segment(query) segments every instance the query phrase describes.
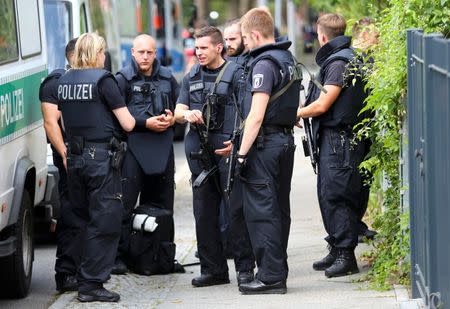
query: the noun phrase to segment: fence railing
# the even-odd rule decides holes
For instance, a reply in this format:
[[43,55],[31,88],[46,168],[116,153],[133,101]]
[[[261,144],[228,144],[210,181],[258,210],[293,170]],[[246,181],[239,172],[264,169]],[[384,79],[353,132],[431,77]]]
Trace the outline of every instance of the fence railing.
[[424,35],[421,30],[411,29],[407,33],[408,73],[408,89],[407,112],[408,121],[409,191],[411,238],[412,285],[413,297],[421,297],[428,308],[450,308],[450,40],[444,39],[440,34],[430,34]]

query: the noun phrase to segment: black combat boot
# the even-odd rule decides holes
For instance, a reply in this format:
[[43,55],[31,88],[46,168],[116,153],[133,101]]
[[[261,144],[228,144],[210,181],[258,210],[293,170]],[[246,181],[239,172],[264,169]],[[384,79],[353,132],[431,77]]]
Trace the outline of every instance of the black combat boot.
[[116,258],[115,263],[112,270],[111,269],[111,274],[117,275],[121,275],[127,273],[128,271],[128,269],[126,265],[120,258]]
[[83,292],[78,291],[78,297],[77,297],[80,302],[94,302],[98,301],[103,302],[116,302],[120,300],[120,295],[117,293],[108,290],[103,287],[99,287],[99,288],[89,291]]
[[326,256],[322,259],[313,263],[313,269],[317,271],[321,271],[326,269],[332,265],[336,259],[338,254],[338,250],[334,246],[328,245],[329,252],[327,256]]
[[338,255],[336,259],[332,265],[325,270],[325,276],[329,278],[332,277],[338,277],[358,273],[359,271],[357,264],[356,258],[354,253],[354,249],[344,248],[338,248]]
[[224,273],[224,274],[215,275],[211,274],[201,274],[201,276],[192,279],[192,285],[195,287],[203,287],[217,285],[226,284],[230,283],[228,273]]
[[63,293],[69,291],[77,291],[78,287],[77,280],[75,276],[75,275],[68,274],[62,273],[57,273],[55,276],[56,285],[56,289],[61,293]]
[[238,271],[236,276],[237,278],[238,286],[239,286],[244,283],[249,283],[253,281],[254,279],[254,271],[252,270],[248,270],[250,271]]

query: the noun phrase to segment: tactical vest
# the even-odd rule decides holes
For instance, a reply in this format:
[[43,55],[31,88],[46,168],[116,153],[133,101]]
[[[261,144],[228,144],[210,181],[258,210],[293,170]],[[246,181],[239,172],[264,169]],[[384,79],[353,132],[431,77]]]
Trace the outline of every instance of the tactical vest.
[[[205,122],[207,122],[207,114],[210,114],[211,121],[209,129],[211,133],[226,134],[230,134],[233,132],[235,109],[235,103],[234,89],[232,84],[236,71],[239,67],[235,62],[229,62],[214,92],[213,87],[219,73],[209,73],[202,70],[199,64],[196,64],[189,73],[190,110],[198,110],[202,111]],[[215,95],[213,108],[207,113],[207,103],[208,98],[211,94]]]
[[100,97],[98,90],[98,84],[100,80],[108,76],[113,77],[111,73],[105,70],[99,69],[71,69],[58,79],[58,95],[59,105],[62,115],[66,132],[68,136],[82,136],[88,141],[94,141],[99,142],[108,141],[116,131],[121,131],[120,127],[113,113],[106,104]]
[[[341,60],[348,63],[349,68],[346,72],[347,76],[344,77],[344,85],[338,97],[327,112],[322,115],[313,118],[313,127],[316,127],[318,132],[318,127],[352,127],[363,119],[365,115],[359,115],[367,95],[363,75],[363,70],[356,70],[362,66],[356,57],[353,49],[347,47],[339,50],[328,56],[322,64],[319,72],[318,81],[323,85],[325,81],[325,74],[327,66],[335,61]],[[309,87],[308,96],[306,102],[308,104],[316,100],[320,95],[320,89],[311,83]],[[354,63],[356,61],[359,63]]]
[[147,82],[144,77],[136,73],[136,69],[131,65],[126,67],[117,73],[123,76],[129,83],[130,87],[130,91],[127,95],[128,97],[126,98],[127,106],[131,114],[136,117],[146,118],[163,114],[165,109],[174,110],[171,85],[172,74],[169,69],[158,65],[156,68],[157,70]]
[[[247,91],[244,106],[245,115],[246,117],[250,109],[251,103],[252,71],[257,62],[267,59],[276,64],[281,74],[281,81],[271,93],[272,97],[268,104],[262,125],[267,126],[271,125],[275,126],[292,127],[296,124],[296,115],[299,103],[299,96],[301,84],[301,76],[295,76],[296,69],[296,64],[291,53],[287,49],[292,42],[286,41],[263,46],[261,53],[259,49],[254,50],[250,53],[254,57],[247,66],[250,66],[249,73],[247,77]],[[278,97],[274,99],[274,95],[288,85],[293,78],[296,78],[289,87]]]
[[237,56],[231,56],[226,59],[229,61],[234,62],[239,65],[243,67],[245,67],[245,66],[250,58],[250,56],[248,52],[246,52],[242,54]]
[[238,84],[239,89],[237,97],[238,103],[241,113],[241,115],[247,115],[249,111],[245,111],[244,108],[244,102],[246,98],[247,96],[248,98],[248,91],[250,91],[249,95],[251,99],[251,89],[249,90],[247,89],[246,80],[248,75],[248,71],[246,70],[250,67],[247,64],[251,61],[251,57],[249,53],[250,52],[245,52],[245,53],[238,56],[228,57],[227,60],[230,61],[234,62],[243,67],[242,75],[240,79],[238,80],[239,86]]

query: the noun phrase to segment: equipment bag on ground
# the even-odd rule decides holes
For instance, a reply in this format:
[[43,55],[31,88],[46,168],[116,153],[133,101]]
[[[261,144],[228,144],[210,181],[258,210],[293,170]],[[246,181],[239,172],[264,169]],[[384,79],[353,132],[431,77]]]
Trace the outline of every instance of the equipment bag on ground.
[[[175,261],[175,255],[176,247],[174,243],[166,240],[167,238],[162,235],[167,229],[163,227],[171,224],[172,212],[161,208],[154,204],[145,204],[137,207],[134,211],[133,220],[134,220],[133,229],[130,239],[130,245],[128,255],[128,265],[130,269],[136,273],[144,275],[164,274],[181,271],[178,268],[179,264]],[[142,215],[148,216],[146,219]]]

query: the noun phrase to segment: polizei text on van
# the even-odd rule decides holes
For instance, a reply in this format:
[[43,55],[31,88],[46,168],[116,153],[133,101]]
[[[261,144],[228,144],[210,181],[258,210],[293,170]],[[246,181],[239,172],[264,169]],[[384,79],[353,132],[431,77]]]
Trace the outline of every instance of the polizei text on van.
[[24,107],[23,88],[19,88],[11,92],[0,95],[0,127],[3,128],[7,126],[24,118]]

